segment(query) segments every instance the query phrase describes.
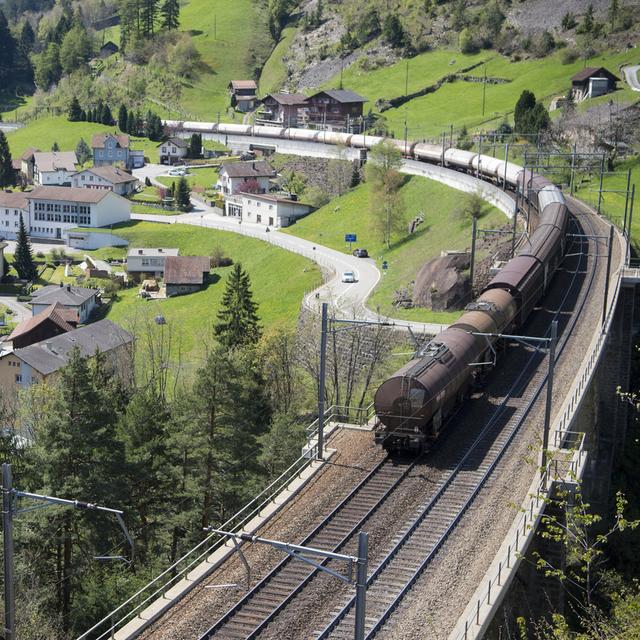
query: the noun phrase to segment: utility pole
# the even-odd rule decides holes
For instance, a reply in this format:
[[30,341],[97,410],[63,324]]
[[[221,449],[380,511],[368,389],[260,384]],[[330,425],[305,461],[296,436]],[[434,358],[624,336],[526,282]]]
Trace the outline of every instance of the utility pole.
[[610,230],[608,244],[608,249],[606,273],[604,292],[604,300],[602,316],[602,332],[605,332],[605,325],[606,321],[610,274],[612,257],[612,253],[614,230],[614,226],[610,224]]
[[601,214],[602,195],[603,189],[604,162],[605,158],[603,153],[601,161],[599,186],[598,201],[597,210],[598,214]]
[[324,431],[325,395],[326,350],[328,323],[328,303],[322,302],[321,330],[320,357],[319,385],[318,392],[318,427],[317,456],[317,460],[323,460]]
[[513,215],[512,236],[511,257],[512,259],[515,255],[516,236],[517,228],[518,206],[516,200],[516,204]]
[[358,554],[357,567],[356,590],[355,632],[354,636],[355,640],[363,640],[365,636],[366,591],[367,583],[368,538],[368,534],[360,531],[358,541]]
[[631,177],[631,169],[628,170],[627,183],[625,199],[625,206],[623,222],[623,233],[626,233],[626,227],[628,211],[629,199],[630,195]]
[[213,19],[214,17],[213,26],[214,36],[214,40],[217,40],[217,15],[214,13]]
[[[14,503],[17,498],[26,498],[55,505],[70,506],[78,509],[99,511],[114,514],[131,550],[131,555],[133,560],[134,544],[122,517],[122,511],[90,503],[21,491],[13,488],[12,480],[11,465],[3,462],[2,470],[3,539],[4,565],[5,640],[16,640],[15,619],[15,596],[14,563],[13,516],[22,512],[16,509]],[[100,556],[99,559],[122,559],[122,556]]]
[[505,147],[505,166],[503,182],[503,189],[506,190],[507,186],[507,173],[509,157],[509,142],[506,142]]
[[487,76],[486,63],[484,66],[483,93],[482,106],[482,116],[484,117],[485,113],[486,97],[486,88]]
[[5,640],[15,640],[15,602],[14,579],[14,567],[13,554],[14,550],[13,537],[13,493],[11,468],[9,464],[3,462],[2,469],[3,541],[4,559],[4,595],[5,617]]
[[542,452],[542,473],[545,480],[545,489],[547,485],[548,479],[546,472],[548,458],[548,452],[551,415],[555,360],[555,354],[557,339],[558,321],[554,320],[551,325],[551,331],[548,352],[549,357],[546,400]]
[[472,218],[472,244],[471,248],[470,271],[470,283],[473,291],[475,264],[476,238],[477,230],[477,219],[475,215]]

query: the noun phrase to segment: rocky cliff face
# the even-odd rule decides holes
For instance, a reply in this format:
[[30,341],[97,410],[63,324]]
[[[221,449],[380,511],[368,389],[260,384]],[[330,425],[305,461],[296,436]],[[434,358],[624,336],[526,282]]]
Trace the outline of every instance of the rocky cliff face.
[[423,265],[417,275],[413,291],[412,299],[414,306],[426,307],[436,311],[448,311],[462,308],[471,298],[471,288],[467,271],[470,265],[470,258],[468,254],[457,254],[433,259]]

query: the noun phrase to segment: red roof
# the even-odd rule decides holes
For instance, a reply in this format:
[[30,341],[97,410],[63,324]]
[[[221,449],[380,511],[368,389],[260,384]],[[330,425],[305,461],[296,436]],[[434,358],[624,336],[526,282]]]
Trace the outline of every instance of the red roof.
[[128,134],[105,133],[93,135],[92,140],[92,148],[104,148],[105,142],[108,136],[117,139],[118,145],[122,148],[128,148],[130,140]]
[[208,273],[210,269],[210,258],[203,256],[167,256],[165,260],[164,275],[165,284],[172,285],[198,284],[203,284],[204,274]]
[[[72,310],[70,315],[67,310],[59,303],[54,303],[49,306],[43,311],[31,317],[17,325],[9,336],[8,340],[13,340],[28,333],[47,320],[50,320],[60,327],[65,332],[74,330],[74,327],[65,319],[76,315]],[[77,323],[77,316],[75,320]]]

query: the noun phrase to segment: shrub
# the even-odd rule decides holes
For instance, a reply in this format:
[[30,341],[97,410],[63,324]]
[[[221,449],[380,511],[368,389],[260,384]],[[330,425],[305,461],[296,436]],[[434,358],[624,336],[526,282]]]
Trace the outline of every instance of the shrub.
[[214,248],[211,254],[211,266],[214,268],[231,266],[233,264],[233,260],[229,257],[225,256],[222,248],[218,246]]
[[561,56],[561,60],[562,64],[567,65],[572,64],[579,58],[579,53],[575,49],[571,48],[567,48],[562,51]]

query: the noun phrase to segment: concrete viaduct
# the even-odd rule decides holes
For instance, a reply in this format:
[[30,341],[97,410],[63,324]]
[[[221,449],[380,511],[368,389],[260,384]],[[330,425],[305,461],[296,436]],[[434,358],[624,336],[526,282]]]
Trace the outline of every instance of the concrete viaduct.
[[[632,337],[640,323],[637,300],[640,270],[629,268],[629,244],[624,233],[615,228],[612,247],[607,247],[608,223],[581,203],[569,198],[568,203],[572,211],[591,216],[599,233],[593,244],[601,248],[596,262],[598,273],[587,301],[596,310],[591,321],[578,322],[574,330],[584,345],[566,366],[570,371],[564,384],[557,387],[552,416],[549,467],[535,474],[528,491],[503,539],[493,545],[492,559],[474,585],[475,589],[448,635],[448,640],[465,640],[497,636],[501,625],[519,615],[540,616],[548,611],[547,600],[525,597],[524,592],[543,591],[561,607],[560,594],[522,558],[542,544],[535,531],[545,510],[545,500],[557,487],[582,482],[583,492],[597,509],[610,502],[611,475],[623,452],[630,406],[619,399],[616,388],[629,389]],[[205,542],[124,604],[93,631],[80,637],[116,638],[123,640],[137,637],[150,622],[158,618],[234,551],[230,544]],[[462,191],[480,191],[483,197],[509,215],[513,215],[514,203],[510,196],[494,185],[484,183],[469,175],[438,166],[405,159],[404,171],[437,180]],[[235,149],[248,149],[252,145],[263,145],[279,152],[310,156],[361,159],[358,149],[339,149],[331,145],[285,140],[205,133],[202,138],[218,140]],[[256,498],[233,523],[238,529],[255,530],[277,508],[267,499],[281,491],[296,491],[315,470],[318,464],[308,460],[292,470],[290,475]],[[606,279],[606,263],[609,250],[611,257],[608,283]]]

